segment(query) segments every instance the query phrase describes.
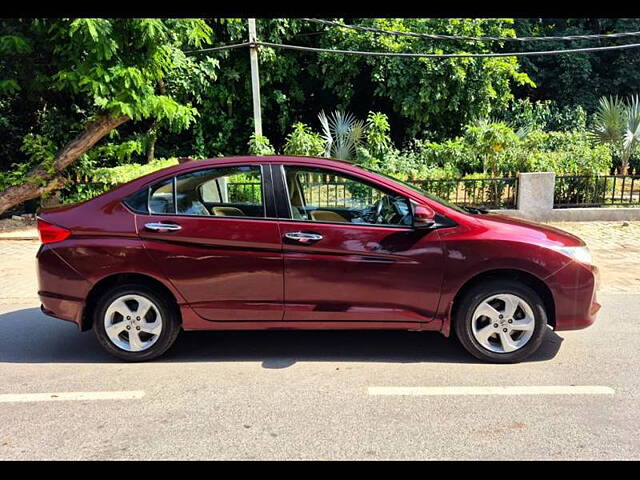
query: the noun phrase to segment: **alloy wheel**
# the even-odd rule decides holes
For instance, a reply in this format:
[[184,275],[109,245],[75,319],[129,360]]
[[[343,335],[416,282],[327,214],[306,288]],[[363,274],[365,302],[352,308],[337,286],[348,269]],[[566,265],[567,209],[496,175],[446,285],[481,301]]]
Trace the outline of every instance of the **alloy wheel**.
[[142,295],[134,294],[126,294],[115,299],[106,310],[104,317],[104,326],[108,337],[113,344],[126,351],[133,352],[140,352],[148,349],[157,341],[162,331],[162,317],[158,308],[152,301]]
[[475,339],[485,349],[498,353],[508,353],[516,351],[525,346],[532,337],[535,329],[535,318],[532,307],[522,298],[513,294],[497,294],[489,297],[482,301],[476,308],[472,316],[472,331]]

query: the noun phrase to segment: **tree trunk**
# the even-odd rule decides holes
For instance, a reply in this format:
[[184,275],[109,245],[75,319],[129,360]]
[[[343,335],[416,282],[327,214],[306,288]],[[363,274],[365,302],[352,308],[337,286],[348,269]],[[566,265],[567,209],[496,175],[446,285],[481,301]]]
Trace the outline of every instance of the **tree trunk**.
[[147,163],[151,163],[155,157],[155,147],[157,139],[157,134],[158,124],[156,119],[153,123],[149,129],[147,133],[147,146],[146,157]]
[[51,170],[40,165],[34,168],[27,176],[22,184],[11,187],[0,193],[0,214],[21,203],[39,197],[44,194],[61,188],[66,180],[60,173],[74,162],[83,154],[91,148],[110,131],[129,120],[127,115],[118,117],[104,117],[87,125],[84,131],[67,144],[57,155]]
[[[156,118],[152,123],[147,133],[147,144],[146,155],[147,163],[151,163],[155,157],[155,148],[157,141],[158,131],[160,127],[160,123]],[[158,89],[161,95],[166,95],[166,87],[164,82],[161,77],[158,80]]]

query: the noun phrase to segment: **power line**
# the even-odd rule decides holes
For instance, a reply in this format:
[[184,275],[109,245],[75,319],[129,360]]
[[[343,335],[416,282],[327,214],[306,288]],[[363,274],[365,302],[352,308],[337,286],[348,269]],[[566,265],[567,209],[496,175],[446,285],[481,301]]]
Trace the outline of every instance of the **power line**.
[[509,57],[544,56],[572,53],[582,53],[629,49],[640,47],[639,43],[599,47],[593,47],[570,49],[538,51],[511,52],[493,53],[478,53],[474,54],[470,53],[446,54],[420,53],[384,52],[332,49],[328,49],[295,45],[266,42],[256,41],[258,42],[246,42],[197,50],[185,51],[184,54],[191,54],[221,51],[245,47],[264,46],[293,50],[313,52],[368,56],[385,57],[426,58],[476,58]]
[[640,32],[624,32],[608,34],[578,35],[556,36],[524,37],[479,37],[421,33],[379,29],[379,28],[345,24],[339,22],[310,18],[302,18],[302,20],[325,25],[381,34],[400,36],[406,36],[431,39],[434,40],[451,40],[474,41],[482,42],[485,41],[513,41],[520,42],[543,41],[568,41],[581,40],[612,39],[634,37],[640,36]]
[[233,44],[197,50],[185,51],[184,54],[201,53],[217,51],[221,51],[238,48],[251,46],[251,42],[245,42],[243,43]]
[[479,58],[502,57],[538,56],[549,55],[556,55],[568,53],[581,53],[628,49],[640,47],[640,43],[610,46],[558,50],[515,52],[493,53],[468,54],[464,53],[456,54],[407,53],[362,51],[352,50],[328,49],[258,41],[256,44],[270,47],[294,50],[327,53],[384,57],[434,58]]

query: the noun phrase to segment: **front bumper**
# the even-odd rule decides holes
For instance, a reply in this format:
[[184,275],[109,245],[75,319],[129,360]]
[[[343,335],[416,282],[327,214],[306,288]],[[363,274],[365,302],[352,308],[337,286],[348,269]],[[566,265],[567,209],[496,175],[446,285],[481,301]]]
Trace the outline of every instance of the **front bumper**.
[[596,266],[583,264],[576,261],[572,262],[545,280],[551,291],[554,298],[555,308],[555,330],[574,330],[586,328],[595,322],[597,313],[601,306],[597,301],[597,290],[599,282],[599,272]]

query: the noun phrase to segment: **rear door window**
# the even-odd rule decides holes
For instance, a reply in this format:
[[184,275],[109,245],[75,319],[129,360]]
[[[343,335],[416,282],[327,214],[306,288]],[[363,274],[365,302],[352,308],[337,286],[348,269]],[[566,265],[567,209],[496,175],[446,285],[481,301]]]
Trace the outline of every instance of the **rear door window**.
[[261,168],[255,165],[208,169],[191,172],[176,177],[176,192],[177,214],[182,215],[240,217],[265,217]]

